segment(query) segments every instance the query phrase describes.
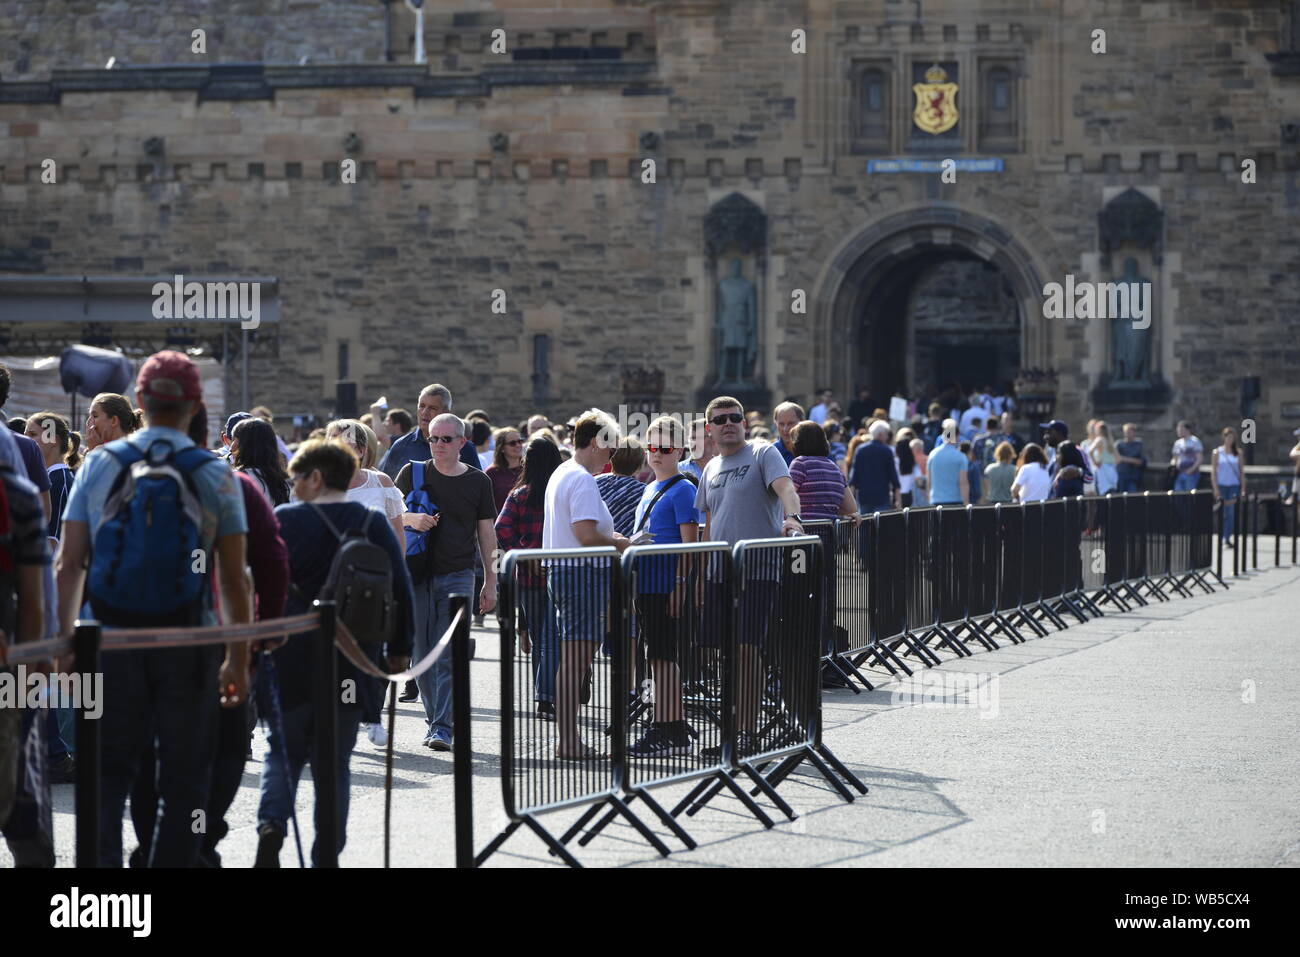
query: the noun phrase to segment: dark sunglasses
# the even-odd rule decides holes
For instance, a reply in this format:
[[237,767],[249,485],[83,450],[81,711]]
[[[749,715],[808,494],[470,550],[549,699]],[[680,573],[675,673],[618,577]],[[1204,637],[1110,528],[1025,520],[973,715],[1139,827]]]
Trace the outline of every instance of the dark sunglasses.
[[649,445],[646,447],[648,452],[653,453],[661,453],[670,454],[679,451],[679,449],[675,447]]
[[525,444],[523,439],[516,439],[514,440],[509,440],[503,443],[504,445],[511,446],[517,446]]
[[744,421],[744,417],[742,413],[731,413],[714,416],[709,421],[715,425],[722,425],[728,423],[738,424]]
[[456,440],[460,436],[430,436],[430,442],[440,442],[444,444],[450,444]]

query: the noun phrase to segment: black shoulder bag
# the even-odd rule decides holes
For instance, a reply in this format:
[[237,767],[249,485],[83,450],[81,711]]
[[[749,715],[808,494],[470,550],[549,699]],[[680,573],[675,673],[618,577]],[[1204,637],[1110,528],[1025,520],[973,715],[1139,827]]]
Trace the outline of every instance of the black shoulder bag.
[[680,472],[676,475],[667,481],[663,487],[659,490],[651,500],[643,515],[642,520],[634,531],[634,534],[640,532],[645,526],[649,520],[656,506],[665,493],[679,481],[684,480],[689,480],[689,476]]

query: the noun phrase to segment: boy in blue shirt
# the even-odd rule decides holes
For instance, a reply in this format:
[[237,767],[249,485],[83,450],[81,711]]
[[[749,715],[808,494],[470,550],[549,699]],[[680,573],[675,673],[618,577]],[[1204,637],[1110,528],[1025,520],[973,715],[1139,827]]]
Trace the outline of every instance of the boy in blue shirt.
[[[692,610],[688,595],[687,558],[671,555],[636,558],[637,584],[636,607],[652,680],[654,719],[648,731],[627,751],[630,758],[650,758],[691,754],[693,749],[692,731],[683,716],[681,667],[685,618]],[[655,474],[654,481],[648,483],[636,511],[633,529],[652,532],[654,544],[675,544],[699,539],[695,504],[696,486],[678,467],[686,441],[680,422],[670,417],[661,417],[650,424],[646,434],[647,461]]]

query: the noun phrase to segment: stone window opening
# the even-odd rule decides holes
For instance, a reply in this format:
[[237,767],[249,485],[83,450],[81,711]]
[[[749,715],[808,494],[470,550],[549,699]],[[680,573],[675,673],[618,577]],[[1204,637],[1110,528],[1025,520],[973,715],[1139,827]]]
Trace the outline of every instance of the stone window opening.
[[852,126],[852,153],[885,153],[892,148],[892,77],[890,71],[882,65],[859,65],[854,71],[854,94],[852,100],[853,119]]
[[1003,153],[1018,151],[1019,135],[1019,105],[1015,70],[1010,63],[996,62],[982,64],[979,103],[979,137],[981,149]]

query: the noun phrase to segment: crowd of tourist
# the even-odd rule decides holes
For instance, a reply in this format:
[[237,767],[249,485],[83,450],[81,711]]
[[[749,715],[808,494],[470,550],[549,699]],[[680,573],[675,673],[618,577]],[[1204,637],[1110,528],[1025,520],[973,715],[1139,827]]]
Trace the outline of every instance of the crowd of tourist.
[[[220,423],[212,451],[197,369],[183,354],[163,351],[143,363],[134,387],[138,408],[122,394],[97,395],[81,424],[44,409],[1,428],[0,650],[12,643],[69,635],[78,616],[93,616],[109,627],[196,627],[274,619],[302,613],[349,575],[377,573],[382,604],[372,633],[355,636],[373,665],[393,675],[429,654],[452,622],[451,595],[471,593],[477,622],[497,607],[500,557],[515,549],[560,549],[758,539],[802,533],[807,522],[912,506],[1022,502],[1141,489],[1150,462],[1137,425],[1089,421],[1077,442],[1062,419],[1020,432],[1011,388],[938,393],[894,420],[861,389],[845,413],[830,390],[820,390],[808,414],[796,401],[780,402],[768,418],[731,396],[717,396],[693,422],[660,416],[640,435],[622,435],[610,416],[595,409],[555,423],[543,414],[504,424],[479,408],[460,416],[445,385],[429,385],[417,396],[414,413],[379,400],[361,417],[338,419],[288,446],[265,407],[236,412]],[[313,758],[311,644],[292,636],[261,644],[195,645],[105,654],[100,864],[122,866],[121,821],[129,803],[137,841],[129,862],[142,866],[220,866],[219,847],[260,720],[268,727],[258,810],[258,866],[277,866],[302,770]],[[520,568],[517,599],[524,649],[531,652],[537,718],[555,723],[554,758],[580,762],[602,756],[599,747],[583,740],[578,715],[605,628],[590,604],[591,579],[558,562]],[[691,753],[693,735],[682,714],[681,620],[687,577],[675,558],[649,566],[635,598],[646,667],[657,688],[651,722],[628,752],[634,758]],[[32,733],[45,743],[39,769],[48,783],[70,783],[78,773],[70,708],[0,712],[0,824],[17,863],[49,867],[54,849],[22,786]],[[1244,483],[1241,451],[1230,427],[1208,457],[1188,422],[1179,422],[1169,458],[1170,487],[1194,488],[1204,463],[1227,530]],[[340,654],[339,676],[357,689],[338,703],[340,850],[346,834],[350,755],[362,734],[376,747],[390,744],[379,716],[388,682],[368,676]],[[401,700],[421,702],[425,746],[436,753],[455,748],[450,654],[403,687]],[[757,732],[762,681],[758,648],[743,636],[739,644],[737,728],[741,742]],[[775,589],[747,588],[744,614],[757,621],[771,612]],[[706,623],[721,584],[708,578],[702,585]],[[198,833],[190,826],[192,809],[205,808],[209,827]],[[9,398],[9,372],[0,366],[0,406]],[[1300,443],[1291,455],[1300,476]]]

